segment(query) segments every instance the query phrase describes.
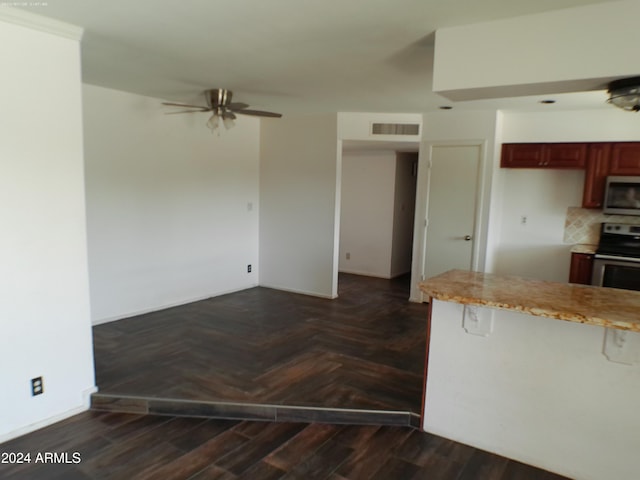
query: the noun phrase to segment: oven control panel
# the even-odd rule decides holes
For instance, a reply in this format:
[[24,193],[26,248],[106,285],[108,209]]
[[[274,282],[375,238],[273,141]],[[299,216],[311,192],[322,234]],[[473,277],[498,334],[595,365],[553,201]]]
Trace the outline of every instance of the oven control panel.
[[602,223],[602,233],[620,235],[634,235],[632,236],[640,235],[640,225],[619,224],[615,223]]

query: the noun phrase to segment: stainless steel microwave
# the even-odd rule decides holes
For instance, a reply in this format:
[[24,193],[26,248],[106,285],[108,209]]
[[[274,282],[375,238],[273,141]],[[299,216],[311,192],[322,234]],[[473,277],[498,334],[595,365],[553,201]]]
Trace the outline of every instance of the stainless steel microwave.
[[607,214],[630,215],[640,215],[640,176],[608,176],[606,182],[603,213]]

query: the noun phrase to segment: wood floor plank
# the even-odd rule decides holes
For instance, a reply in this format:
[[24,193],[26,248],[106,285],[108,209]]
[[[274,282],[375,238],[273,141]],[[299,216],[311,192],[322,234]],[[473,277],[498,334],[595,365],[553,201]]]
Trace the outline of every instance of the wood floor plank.
[[[231,430],[227,430],[186,453],[180,452],[181,454],[168,463],[159,465],[150,465],[148,468],[140,469],[136,475],[131,477],[137,480],[148,480],[162,478],[172,479],[173,478],[188,478],[199,473],[212,465],[220,466],[216,464],[217,459],[241,448],[248,443],[247,439]],[[223,467],[219,470],[226,470]]]
[[496,456],[480,450],[475,450],[464,467],[457,479],[458,480],[475,480],[479,479],[488,480],[501,480],[507,467],[508,459],[504,458],[496,458]]
[[261,433],[248,440],[245,445],[232,451],[215,461],[216,465],[237,475],[241,475],[255,464],[263,459],[269,454],[298,433],[305,427],[301,424],[287,423],[273,423],[265,422]]
[[392,478],[396,478],[406,480],[411,480],[420,478],[424,478],[424,474],[418,466],[402,460],[392,457],[387,460],[378,471],[377,471],[369,478],[372,480],[388,480]]
[[303,461],[318,448],[343,428],[334,425],[318,424],[311,424],[287,442],[268,455],[263,461],[286,472],[293,469],[294,466]]
[[354,453],[353,449],[340,444],[336,442],[328,441],[323,444],[312,454],[293,467],[283,478],[283,480],[302,479],[323,479],[327,477],[335,471]]
[[[388,427],[381,427],[371,436],[366,444],[362,445],[360,449],[338,468],[335,472],[348,478],[371,478],[384,464],[389,458],[391,454],[391,448],[405,440],[412,433],[411,429],[407,429]],[[370,461],[363,461],[364,457],[372,460]]]
[[251,467],[243,472],[242,477],[243,478],[255,480],[275,480],[279,479],[284,478],[287,472],[276,467],[270,464],[262,461],[256,463]]
[[238,477],[229,472],[226,471],[215,466],[209,466],[196,474],[188,478],[188,480],[234,480],[238,478]]
[[170,443],[185,452],[187,452],[196,448],[222,433],[239,424],[240,422],[232,420],[205,420],[189,431],[181,435],[175,436],[169,440]]

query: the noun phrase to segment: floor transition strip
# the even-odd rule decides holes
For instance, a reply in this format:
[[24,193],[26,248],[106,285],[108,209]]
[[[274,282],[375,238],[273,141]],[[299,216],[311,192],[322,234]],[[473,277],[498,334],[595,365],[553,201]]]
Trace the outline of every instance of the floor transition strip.
[[319,423],[355,425],[403,426],[420,428],[420,416],[412,412],[398,411],[298,406],[205,401],[95,393],[91,396],[91,410],[125,413],[223,419],[281,422]]

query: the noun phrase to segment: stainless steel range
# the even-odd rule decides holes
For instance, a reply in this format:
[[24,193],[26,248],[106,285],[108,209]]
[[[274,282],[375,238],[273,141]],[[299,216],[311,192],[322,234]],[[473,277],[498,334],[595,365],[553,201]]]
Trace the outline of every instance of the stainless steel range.
[[640,225],[632,225],[612,223],[602,223],[600,241],[594,259],[592,281],[592,285],[626,289],[640,291]]

